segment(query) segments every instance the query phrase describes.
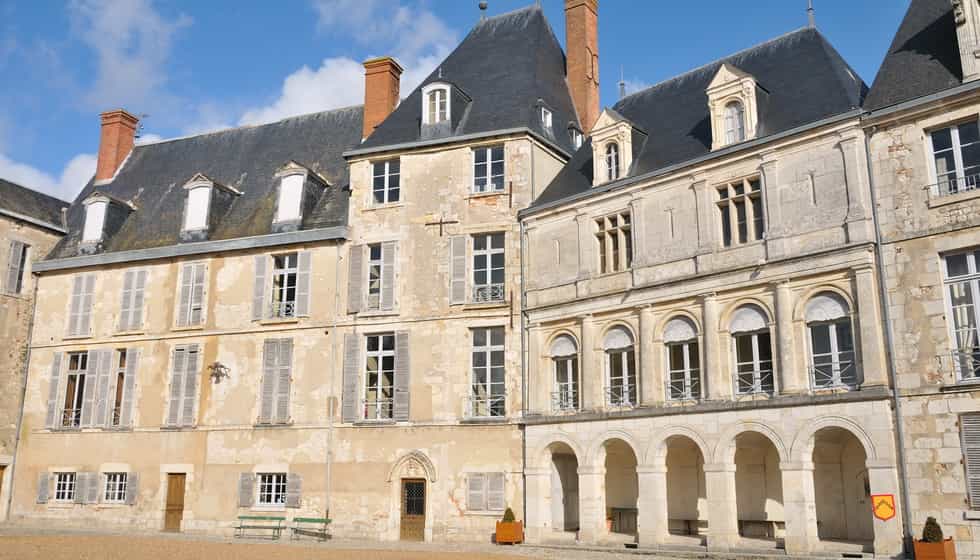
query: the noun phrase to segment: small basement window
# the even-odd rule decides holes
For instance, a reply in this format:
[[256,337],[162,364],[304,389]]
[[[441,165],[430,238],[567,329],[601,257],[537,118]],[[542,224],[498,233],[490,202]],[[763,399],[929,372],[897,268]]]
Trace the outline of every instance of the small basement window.
[[275,221],[279,222],[296,221],[302,219],[301,203],[305,176],[301,174],[293,174],[282,178],[280,184],[279,196]]

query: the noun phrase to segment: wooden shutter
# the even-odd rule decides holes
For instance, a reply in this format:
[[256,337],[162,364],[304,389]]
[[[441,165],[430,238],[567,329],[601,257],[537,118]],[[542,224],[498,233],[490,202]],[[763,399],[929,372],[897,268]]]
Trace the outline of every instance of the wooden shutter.
[[80,324],[82,311],[84,284],[84,275],[78,274],[73,277],[73,282],[70,309],[69,317],[68,336],[77,336],[81,334],[81,328]]
[[344,340],[344,357],[342,391],[342,422],[354,422],[357,418],[357,412],[359,356],[359,335],[352,333],[346,333]]
[[490,473],[486,475],[487,485],[487,509],[492,510],[501,510],[505,509],[505,500],[504,496],[505,490],[505,480],[504,473]]
[[45,472],[39,472],[36,504],[46,504],[49,499],[49,473]]
[[207,268],[205,263],[198,263],[194,265],[193,286],[191,301],[190,322],[191,325],[198,325],[202,323],[205,292],[206,273]]
[[184,381],[183,380],[186,367],[187,355],[186,348],[182,346],[174,347],[169,401],[168,408],[168,412],[166,424],[169,426],[177,426],[179,422],[182,399]]
[[49,383],[47,407],[47,413],[45,425],[48,429],[54,429],[59,425],[58,418],[58,404],[59,388],[62,358],[62,353],[54,352],[53,359],[49,379]]
[[255,475],[251,473],[243,472],[240,476],[238,488],[239,498],[239,507],[244,508],[252,507],[254,501]]
[[487,509],[486,496],[486,478],[484,474],[480,473],[471,473],[467,475],[467,501],[466,508],[470,511],[483,511]]
[[25,244],[18,241],[12,240],[10,243],[10,248],[8,260],[7,274],[5,276],[4,291],[11,294],[18,294],[21,290],[21,270],[23,266],[23,261],[25,256],[24,251]]
[[363,263],[364,245],[352,245],[350,251],[348,285],[348,313],[356,313],[360,311],[362,306]]
[[141,329],[143,325],[143,317],[144,295],[148,271],[144,269],[136,271],[134,288],[132,292],[130,318],[128,330],[134,330]]
[[91,315],[93,303],[95,278],[95,274],[89,274],[84,275],[83,288],[81,299],[81,311],[79,321],[79,328],[78,335],[87,335],[91,333]]
[[199,349],[198,345],[189,345],[187,355],[186,367],[184,375],[184,382],[183,403],[181,415],[181,425],[186,426],[191,426],[195,425],[196,421],[195,413],[196,409],[198,381],[200,375],[199,368]]
[[252,312],[252,320],[255,321],[263,319],[267,316],[265,308],[265,297],[268,256],[263,254],[254,256],[254,268],[255,266],[253,285]]
[[134,289],[136,270],[126,270],[124,276],[123,287],[121,297],[118,331],[127,331],[131,329],[133,306],[133,302],[132,297]]
[[83,389],[83,396],[80,424],[81,427],[90,427],[95,424],[94,415],[95,413],[98,381],[98,372],[101,371],[104,354],[103,351],[88,351],[87,368],[85,375],[85,383]]
[[287,475],[286,494],[286,508],[299,508],[301,505],[302,483],[302,476],[297,473],[290,473]]
[[277,370],[275,403],[275,420],[278,422],[288,422],[290,417],[289,412],[291,385],[291,371],[293,351],[293,343],[292,339],[282,339],[278,341],[278,366]]
[[309,316],[310,298],[311,270],[311,255],[310,251],[300,251],[298,254],[298,271],[297,276],[295,312],[296,316],[303,317]]
[[140,356],[140,351],[131,348],[126,350],[126,366],[120,416],[120,426],[127,427],[132,426],[133,422],[133,409],[135,385],[136,378]]
[[394,382],[394,421],[408,421],[410,409],[410,366],[409,335],[407,331],[397,331],[395,337]]
[[466,236],[452,236],[450,239],[450,304],[460,304],[465,303],[466,297]]
[[87,473],[81,473],[87,475],[88,481],[86,489],[85,503],[90,504],[95,504],[99,503],[99,499],[103,486],[102,475],[98,472],[91,472]]
[[178,313],[177,326],[188,326],[190,318],[190,311],[193,282],[193,264],[189,263],[182,266],[180,291],[178,305]]
[[89,479],[88,473],[82,472],[75,472],[75,484],[73,500],[75,504],[85,504],[88,493]]
[[92,425],[95,426],[103,427],[111,424],[112,412],[109,403],[109,393],[111,373],[114,371],[113,350],[101,350],[93,352],[99,355],[98,366],[94,373],[96,374],[88,379],[96,381],[95,390],[95,416],[92,420]]
[[138,472],[129,472],[127,475],[127,484],[125,501],[127,505],[135,505],[139,494],[139,488],[140,478]]
[[276,367],[278,364],[278,351],[279,349],[278,340],[269,339],[264,341],[263,350],[263,371],[260,392],[260,402],[259,423],[267,423],[271,422],[275,397]]
[[381,299],[380,306],[381,310],[390,310],[394,309],[395,292],[395,266],[396,260],[397,242],[384,242],[382,246],[381,295]]
[[960,419],[962,448],[966,472],[966,482],[971,510],[980,508],[980,413],[961,414]]

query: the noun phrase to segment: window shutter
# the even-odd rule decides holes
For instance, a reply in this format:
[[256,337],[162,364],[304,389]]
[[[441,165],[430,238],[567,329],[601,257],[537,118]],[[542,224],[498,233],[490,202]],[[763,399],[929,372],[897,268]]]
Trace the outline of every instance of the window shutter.
[[190,324],[194,325],[198,325],[202,323],[203,313],[203,305],[205,293],[206,267],[206,263],[197,263],[194,267],[193,286],[191,302],[191,311]]
[[126,366],[120,416],[120,426],[129,427],[133,425],[133,410],[135,383],[140,355],[140,351],[132,348],[126,350]]
[[88,481],[85,503],[90,504],[95,504],[99,503],[100,492],[103,486],[101,473],[97,472],[92,472],[88,473],[82,473],[88,475]]
[[127,475],[127,484],[125,501],[127,505],[135,505],[139,494],[139,484],[140,480],[138,472],[129,472]]
[[127,270],[124,275],[124,279],[120,307],[118,330],[123,331],[127,331],[131,329],[133,306],[133,301],[132,299],[134,288],[136,270]]
[[491,473],[487,475],[487,508],[490,510],[501,510],[505,509],[505,500],[504,496],[505,490],[505,478],[504,473]]
[[346,333],[344,340],[344,358],[342,392],[342,422],[354,422],[357,418],[358,377],[359,361],[359,336],[354,333]]
[[311,272],[311,255],[310,251],[300,251],[298,254],[298,265],[296,295],[296,305],[295,312],[296,316],[303,317],[309,316]]
[[299,508],[301,505],[302,483],[302,476],[297,473],[290,473],[287,475],[286,494],[286,508]]
[[83,398],[80,423],[80,427],[90,427],[94,425],[93,416],[95,412],[96,404],[98,377],[98,373],[101,369],[102,365],[103,351],[89,351],[87,370],[85,374],[85,385],[83,388]]
[[183,407],[181,419],[181,425],[186,426],[192,426],[196,424],[195,412],[197,397],[197,389],[199,374],[199,349],[198,345],[192,345],[188,348],[186,366],[184,377]]
[[244,508],[252,507],[254,500],[255,474],[244,472],[240,474],[238,490],[239,494],[239,507]]
[[23,266],[24,250],[24,244],[18,241],[11,240],[10,245],[10,250],[8,260],[7,274],[5,277],[4,291],[11,294],[18,294],[21,290],[21,267]]
[[133,290],[129,325],[128,330],[134,330],[141,329],[143,325],[143,316],[144,294],[148,270],[142,269],[136,272],[135,284]]
[[466,276],[466,236],[452,236],[450,240],[450,304],[461,304],[465,302]]
[[93,302],[95,278],[95,274],[86,274],[84,277],[84,283],[81,301],[81,310],[78,335],[87,335],[91,333],[91,314]]
[[193,281],[193,264],[184,264],[182,268],[178,310],[178,318],[177,323],[179,327],[188,326],[189,322]]
[[409,335],[407,331],[397,331],[395,338],[394,385],[394,411],[393,415],[395,421],[408,421],[410,409],[410,366]]
[[276,367],[278,363],[278,351],[279,349],[278,340],[264,340],[263,357],[263,372],[260,393],[260,404],[259,423],[267,423],[271,422],[275,395]]
[[960,416],[962,448],[966,470],[966,480],[970,505],[972,509],[980,508],[980,414],[973,413]]
[[40,472],[38,479],[38,486],[36,503],[41,504],[46,504],[49,499],[49,473],[45,472]]
[[266,277],[267,273],[268,257],[264,254],[254,256],[254,265],[255,269],[254,274],[252,312],[252,321],[260,320],[266,317],[265,302]]
[[467,477],[468,488],[467,495],[467,510],[474,511],[482,511],[487,509],[485,488],[486,482],[485,474],[479,473],[470,473]]
[[289,409],[291,385],[291,370],[293,350],[293,343],[292,339],[280,339],[278,346],[278,370],[276,383],[275,413],[277,422],[287,422],[289,419]]
[[390,310],[394,309],[395,290],[395,267],[397,246],[397,242],[386,242],[382,244],[382,271],[381,302],[380,306],[382,310]]
[[62,357],[62,353],[54,352],[50,374],[47,406],[46,427],[50,429],[55,429],[58,425],[58,401],[60,376]]
[[356,313],[361,310],[362,302],[363,262],[364,245],[353,245],[350,249],[350,255],[348,285],[348,313]]
[[96,382],[95,409],[95,416],[92,421],[92,425],[102,427],[111,424],[111,410],[108,404],[110,380],[112,367],[112,360],[113,354],[111,350],[102,350],[94,352],[99,355],[97,370],[94,371],[95,375],[91,379]]
[[181,397],[183,390],[183,380],[187,357],[186,347],[176,347],[173,352],[173,360],[170,391],[170,400],[168,406],[168,412],[166,424],[169,426],[177,426],[180,418],[181,401]]
[[76,472],[75,474],[74,503],[79,504],[85,504],[88,492],[89,480],[88,473],[82,472]]
[[84,275],[78,275],[73,276],[73,283],[69,319],[68,336],[77,336],[81,334],[81,321],[83,301],[84,281]]

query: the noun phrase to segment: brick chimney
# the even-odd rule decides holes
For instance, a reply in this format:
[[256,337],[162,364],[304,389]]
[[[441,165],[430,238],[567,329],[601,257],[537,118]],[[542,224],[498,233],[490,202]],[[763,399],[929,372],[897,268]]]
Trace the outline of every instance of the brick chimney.
[[111,179],[134,146],[136,132],[139,119],[121,108],[101,113],[101,132],[95,181],[101,181]]
[[363,63],[365,70],[365,83],[363,129],[362,138],[367,138],[374,130],[397,106],[399,99],[400,79],[403,69],[397,61],[390,57],[382,57],[368,60]]
[[579,117],[581,126],[587,134],[599,116],[599,76],[598,53],[598,0],[565,0],[566,32],[567,80],[570,88],[572,99]]

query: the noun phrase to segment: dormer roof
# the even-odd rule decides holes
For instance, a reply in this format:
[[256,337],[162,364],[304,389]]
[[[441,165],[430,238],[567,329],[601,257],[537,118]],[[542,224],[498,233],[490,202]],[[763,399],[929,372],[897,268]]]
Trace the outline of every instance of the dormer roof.
[[751,75],[726,62],[722,62],[716,72],[714,77],[709,84],[707,89],[711,89],[735,80],[746,78],[752,78]]
[[201,173],[196,173],[193,177],[184,183],[183,188],[187,189],[202,184],[207,184],[212,187],[229,193],[237,196],[242,194],[242,192],[235,188],[226,185],[213,179],[205,174]]

